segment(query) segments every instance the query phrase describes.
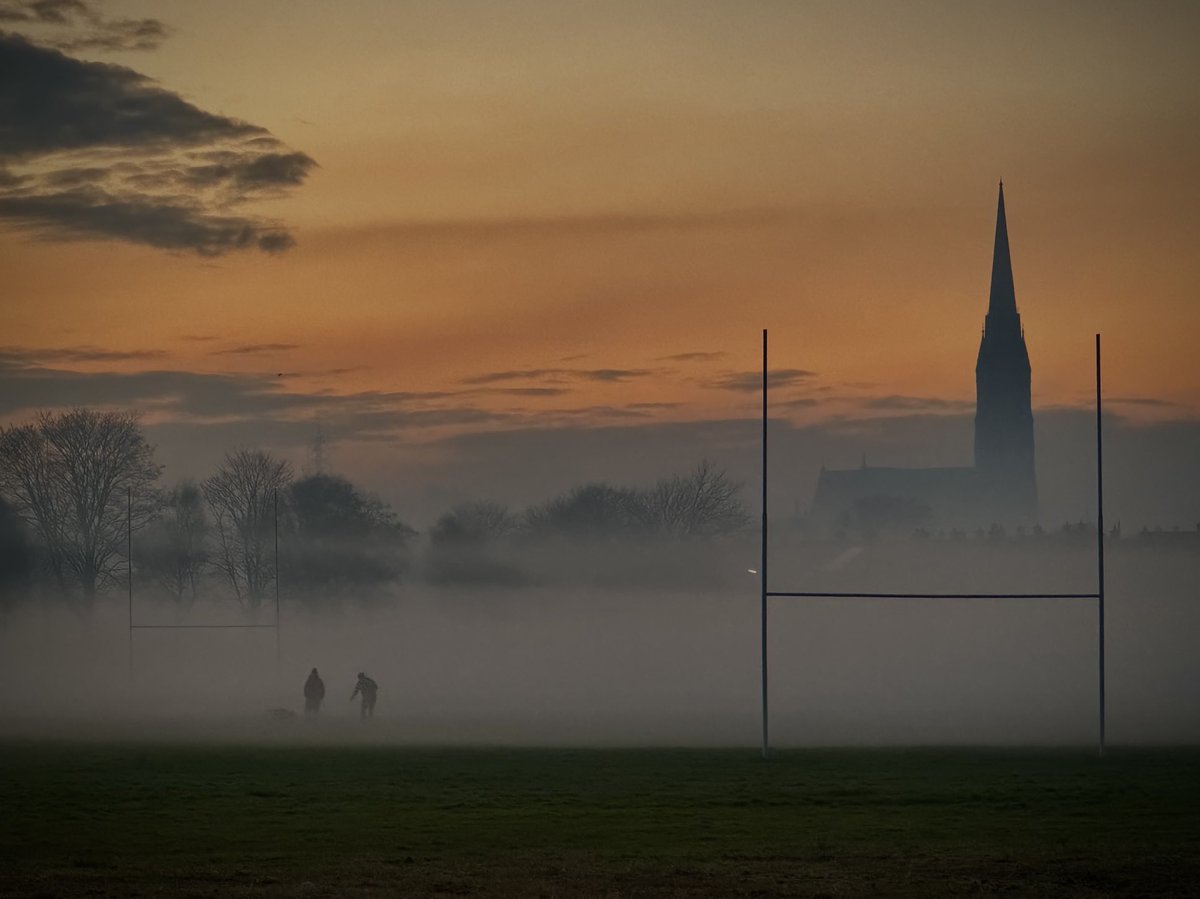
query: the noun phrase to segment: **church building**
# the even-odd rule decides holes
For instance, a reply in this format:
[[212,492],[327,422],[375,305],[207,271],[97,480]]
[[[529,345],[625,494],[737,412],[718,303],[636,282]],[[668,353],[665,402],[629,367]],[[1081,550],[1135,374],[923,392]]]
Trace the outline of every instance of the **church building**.
[[836,527],[870,519],[933,526],[974,526],[1031,524],[1037,520],[1037,494],[1031,397],[1031,369],[1019,312],[1016,303],[1002,182],[999,193],[989,301],[976,366],[976,403],[973,467],[903,468],[863,466],[855,469],[821,469],[813,502],[813,519]]

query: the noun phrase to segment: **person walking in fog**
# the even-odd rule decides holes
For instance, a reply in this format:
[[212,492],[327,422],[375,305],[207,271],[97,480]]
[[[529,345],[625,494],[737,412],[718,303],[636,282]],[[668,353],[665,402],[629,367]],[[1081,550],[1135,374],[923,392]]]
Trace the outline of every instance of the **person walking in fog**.
[[318,714],[325,695],[325,686],[317,671],[314,666],[304,685],[305,711],[306,715],[313,716]]
[[355,697],[361,695],[361,714],[363,718],[373,717],[378,688],[377,683],[360,671],[355,688],[350,699],[353,701]]

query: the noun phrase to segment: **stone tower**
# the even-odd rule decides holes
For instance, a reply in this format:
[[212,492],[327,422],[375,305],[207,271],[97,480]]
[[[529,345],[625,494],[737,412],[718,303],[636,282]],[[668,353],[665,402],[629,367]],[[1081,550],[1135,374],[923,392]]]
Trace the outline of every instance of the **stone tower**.
[[980,511],[1000,523],[1032,522],[1037,518],[1037,490],[1034,463],[1034,440],[1031,401],[1031,369],[1019,313],[1017,309],[1006,221],[1002,181],[999,196],[989,302],[976,368],[975,466],[988,508]]

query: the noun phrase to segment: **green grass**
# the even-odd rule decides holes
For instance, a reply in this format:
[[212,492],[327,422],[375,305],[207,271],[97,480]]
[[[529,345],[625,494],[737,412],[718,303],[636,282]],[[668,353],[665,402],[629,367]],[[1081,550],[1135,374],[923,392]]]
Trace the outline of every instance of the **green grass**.
[[1180,896],[1200,894],[1200,750],[1118,750],[1102,761],[1083,751],[866,750],[795,750],[763,763],[753,750],[494,750],[7,742],[0,745],[0,895],[377,896],[384,895],[615,896],[942,896]]

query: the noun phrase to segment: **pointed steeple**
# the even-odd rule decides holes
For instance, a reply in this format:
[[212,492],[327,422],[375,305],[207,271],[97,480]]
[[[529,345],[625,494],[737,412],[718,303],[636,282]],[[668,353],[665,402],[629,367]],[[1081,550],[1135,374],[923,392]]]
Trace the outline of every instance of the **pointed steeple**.
[[1015,297],[1002,183],[999,192],[989,304],[976,365],[975,459],[977,472],[993,509],[1002,510],[1002,516],[1029,520],[1036,516],[1037,500],[1031,396],[1031,368]]
[[1003,189],[1003,182],[1000,183],[990,290],[988,315],[1016,313],[1016,303],[1005,211]]

